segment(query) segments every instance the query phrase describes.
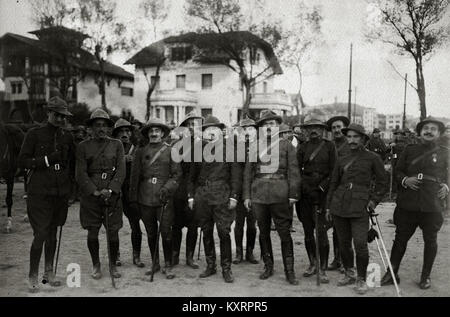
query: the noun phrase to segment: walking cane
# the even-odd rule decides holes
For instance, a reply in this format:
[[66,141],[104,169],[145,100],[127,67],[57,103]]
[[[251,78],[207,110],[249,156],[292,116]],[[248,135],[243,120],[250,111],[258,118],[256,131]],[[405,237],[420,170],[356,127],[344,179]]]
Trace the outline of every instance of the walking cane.
[[[392,266],[389,255],[385,246],[380,227],[378,222],[377,217],[378,216],[373,209],[369,209],[369,212],[371,219],[375,224],[378,230],[379,235],[376,236],[375,239],[379,239],[383,249],[391,276],[397,293],[397,297],[401,297],[400,290],[398,286]],[[383,256],[380,250],[380,256],[383,257]]]
[[202,235],[203,231],[200,227],[199,245],[198,248],[198,260],[200,260],[201,247]]
[[315,205],[314,207],[315,213],[315,241],[316,249],[315,247],[316,263],[316,282],[317,286],[320,286],[320,273],[319,275],[320,269],[320,261],[319,242],[319,228],[318,230],[319,224],[319,215],[320,211],[319,206]]
[[393,152],[393,148],[391,146],[391,160],[390,179],[390,184],[389,197],[390,201],[392,199],[393,183],[393,168],[394,170],[393,162],[394,156]]
[[[161,231],[161,225],[163,217],[163,215],[167,205],[167,203],[166,203],[162,206],[161,213],[159,219],[159,221],[157,233],[155,249],[155,260],[159,255],[159,238]],[[150,278],[150,282],[153,282],[154,278],[155,268],[156,261],[152,261],[152,269]]]
[[55,264],[54,274],[56,277],[58,264],[60,250],[62,234],[62,230],[63,226],[60,226],[58,242],[57,249]]
[[106,234],[107,246],[107,250],[109,265],[109,271],[113,288],[116,289],[116,287],[114,277],[112,273],[112,263],[110,245],[109,226],[109,209],[108,207],[109,203],[108,199],[104,199],[104,202],[105,206],[104,211]]

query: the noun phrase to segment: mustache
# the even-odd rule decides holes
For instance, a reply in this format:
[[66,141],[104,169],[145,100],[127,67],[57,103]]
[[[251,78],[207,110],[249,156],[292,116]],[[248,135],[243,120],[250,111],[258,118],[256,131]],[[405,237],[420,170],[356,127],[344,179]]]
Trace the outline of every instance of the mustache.
[[358,145],[358,143],[351,142],[351,143],[348,144],[350,145]]
[[424,136],[436,136],[432,133],[425,133]]

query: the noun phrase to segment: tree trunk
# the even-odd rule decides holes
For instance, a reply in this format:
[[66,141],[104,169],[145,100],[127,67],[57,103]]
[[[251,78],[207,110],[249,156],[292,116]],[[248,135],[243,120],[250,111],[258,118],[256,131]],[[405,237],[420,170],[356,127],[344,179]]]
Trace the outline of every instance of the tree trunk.
[[425,82],[423,72],[422,60],[420,57],[416,62],[416,72],[417,88],[417,92],[419,100],[420,106],[421,120],[423,120],[427,117],[426,102],[426,97]]
[[146,113],[145,118],[147,122],[150,118],[151,114],[151,97],[153,90],[150,86],[147,92],[146,101]]
[[104,64],[104,60],[102,59],[99,64],[100,64],[101,75],[100,84],[100,89],[101,99],[102,109],[106,111],[108,110],[107,107],[106,102],[105,79]]
[[248,114],[249,116],[249,110],[252,96],[251,93],[251,85],[249,81],[243,81],[244,94],[244,102],[243,104],[241,118],[239,118],[240,120],[244,119]]

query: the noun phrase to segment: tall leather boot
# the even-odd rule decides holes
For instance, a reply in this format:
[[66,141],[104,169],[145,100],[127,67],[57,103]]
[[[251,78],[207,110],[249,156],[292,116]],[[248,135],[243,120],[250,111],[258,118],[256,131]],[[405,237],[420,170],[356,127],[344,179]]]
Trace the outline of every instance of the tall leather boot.
[[253,250],[255,245],[256,235],[256,229],[252,230],[254,229],[249,230],[248,226],[247,229],[247,240],[246,253],[245,260],[250,263],[253,264],[257,264],[260,262],[256,260],[253,254]]
[[207,264],[207,268],[204,272],[200,274],[199,278],[206,278],[217,273],[216,264],[216,256],[214,240],[212,234],[212,232],[208,233],[204,230],[203,236],[203,240],[205,252],[205,256]]
[[151,275],[153,270],[154,270],[154,273],[157,273],[161,269],[160,265],[159,256],[159,245],[156,249],[155,247],[156,241],[156,236],[154,237],[149,237],[148,240],[150,252],[151,253],[152,263],[151,269],[144,274],[149,275]]
[[182,229],[180,228],[173,228],[172,231],[172,257],[171,262],[172,260],[172,265],[175,266],[179,264],[179,257],[181,245],[182,237]]
[[199,265],[194,261],[195,250],[197,242],[197,235],[198,237],[197,228],[193,227],[188,229],[186,237],[186,264],[190,267],[194,269],[198,269]]
[[47,282],[50,286],[54,287],[58,287],[61,286],[61,281],[57,279],[54,273],[54,259],[56,248],[57,241],[49,239],[45,243],[44,249],[45,259],[45,269],[42,281],[42,283],[47,284]]
[[234,282],[234,280],[231,269],[232,255],[231,241],[229,237],[230,236],[223,238],[220,241],[220,246],[222,273],[224,280],[226,283],[230,283]]
[[295,276],[294,267],[294,260],[293,245],[293,241],[291,240],[289,241],[281,242],[282,254],[283,261],[286,278],[288,282],[292,285],[298,285],[299,283]]
[[171,279],[175,278],[175,274],[172,271],[172,241],[168,239],[164,239],[162,243],[163,245],[163,249],[165,265],[162,271],[166,276],[167,279]]
[[322,245],[318,248],[320,249],[320,254],[319,252],[320,258],[320,268],[319,272],[320,276],[320,282],[324,284],[330,283],[326,273],[326,269],[328,268],[329,246],[330,245]]
[[305,239],[305,246],[310,264],[308,268],[303,274],[304,277],[309,277],[317,273],[316,263],[315,250],[316,249],[314,240],[309,240]]
[[30,269],[29,274],[28,289],[30,293],[37,293],[39,290],[38,273],[39,275],[39,265],[40,259],[42,252],[42,247],[36,247],[36,243],[33,241],[30,252]]
[[264,272],[260,275],[260,279],[264,280],[267,279],[273,275],[273,269],[274,265],[272,249],[270,241],[270,237],[269,239],[260,239],[260,244],[264,266]]
[[330,265],[328,266],[328,270],[330,270],[331,271],[340,269],[342,266],[341,258],[339,248],[337,234],[335,229],[333,229],[333,244],[334,258]]
[[121,275],[117,270],[117,264],[116,266],[119,250],[119,241],[110,241],[110,245],[111,263],[112,261],[111,270],[111,274],[112,274],[114,278],[119,278],[122,276]]

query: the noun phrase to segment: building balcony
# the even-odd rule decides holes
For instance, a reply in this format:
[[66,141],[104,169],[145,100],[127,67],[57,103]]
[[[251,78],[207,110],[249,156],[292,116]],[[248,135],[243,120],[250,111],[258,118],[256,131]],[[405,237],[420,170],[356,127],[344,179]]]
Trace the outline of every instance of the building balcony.
[[251,108],[258,107],[256,108],[264,107],[279,106],[292,107],[293,105],[290,96],[286,94],[277,92],[273,92],[275,93],[258,93],[252,94],[252,97],[250,106]]
[[172,104],[196,104],[198,100],[197,92],[183,89],[174,89],[172,90],[157,90],[153,93],[151,98],[152,102],[157,103],[174,105]]

